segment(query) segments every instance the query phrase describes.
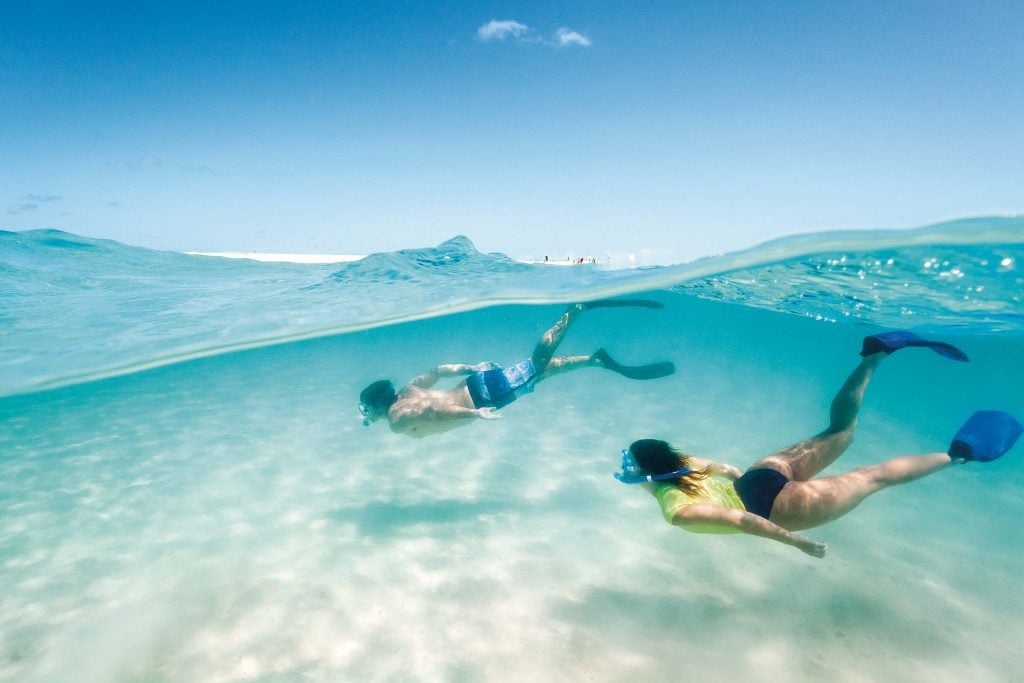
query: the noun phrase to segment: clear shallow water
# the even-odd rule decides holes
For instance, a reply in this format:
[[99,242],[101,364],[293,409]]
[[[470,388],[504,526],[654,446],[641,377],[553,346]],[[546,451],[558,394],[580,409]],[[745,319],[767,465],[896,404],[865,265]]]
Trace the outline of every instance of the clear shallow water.
[[[1024,413],[1019,243],[947,235],[945,245],[883,246],[898,264],[928,254],[965,273],[957,279],[909,270],[898,278],[818,269],[826,249],[703,274],[703,281],[679,278],[686,268],[620,272],[530,267],[448,243],[442,250],[383,256],[345,268],[229,263],[95,242],[114,254],[92,263],[89,248],[47,252],[35,238],[88,242],[72,235],[35,234],[29,251],[3,250],[3,303],[5,390],[11,394],[51,381],[63,388],[0,398],[0,677],[7,680],[631,680],[677,677],[683,665],[710,680],[1013,680],[1019,668],[1012,644],[1024,639],[1021,591],[1024,497],[1019,450],[994,464],[956,468],[874,497],[846,518],[810,533],[831,545],[824,561],[761,539],[688,535],[665,525],[651,497],[613,481],[618,451],[636,437],[653,436],[740,467],[822,428],[832,394],[857,359],[861,337],[879,324],[932,328],[964,347],[973,363],[957,365],[925,351],[904,351],[885,362],[868,392],[857,442],[834,469],[844,470],[898,454],[944,449],[960,421],[980,406]],[[561,349],[570,354],[604,346],[626,363],[669,358],[680,368],[676,376],[641,384],[594,368],[555,378],[503,411],[504,417],[419,441],[360,425],[354,402],[360,388],[383,375],[401,382],[439,362],[519,361],[560,313],[562,306],[493,302],[552,301],[644,290],[667,305],[663,311],[597,310],[582,316]],[[289,342],[208,356],[209,350],[260,344],[269,337]],[[205,357],[139,371],[130,370],[192,353]],[[88,384],[66,378],[111,372],[124,374]],[[979,307],[959,303],[983,280]],[[300,341],[296,337],[344,327],[349,332]],[[448,309],[449,315],[379,325]],[[848,262],[874,249],[844,249]],[[836,236],[804,238],[813,248]]]

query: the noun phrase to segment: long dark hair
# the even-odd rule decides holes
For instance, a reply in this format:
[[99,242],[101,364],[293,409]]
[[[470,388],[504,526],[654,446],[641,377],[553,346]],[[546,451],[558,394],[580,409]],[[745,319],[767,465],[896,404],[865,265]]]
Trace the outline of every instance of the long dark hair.
[[[632,443],[629,449],[638,465],[652,474],[664,474],[686,467],[690,467],[689,456],[674,448],[664,440],[650,439],[641,439]],[[688,473],[670,480],[674,485],[686,493],[699,494],[703,488],[701,481],[710,476],[710,467],[695,469]]]

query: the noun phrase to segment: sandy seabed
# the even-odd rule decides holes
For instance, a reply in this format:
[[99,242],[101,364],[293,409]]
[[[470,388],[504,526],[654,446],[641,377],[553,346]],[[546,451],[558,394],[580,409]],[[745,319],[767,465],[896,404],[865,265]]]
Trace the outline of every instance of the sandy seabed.
[[[1024,641],[1021,592],[1023,488],[1018,461],[958,468],[879,495],[839,522],[807,533],[831,545],[824,561],[758,538],[690,535],[664,524],[652,498],[611,478],[620,450],[635,438],[653,436],[741,467],[822,427],[828,400],[856,359],[862,330],[672,299],[657,334],[636,338],[643,312],[594,315],[571,332],[566,352],[606,345],[626,362],[671,357],[681,368],[673,378],[638,384],[595,368],[555,378],[504,411],[504,417],[420,441],[360,426],[354,403],[359,389],[382,372],[403,380],[440,361],[515,361],[557,315],[557,308],[498,309],[200,360],[105,381],[0,401],[0,579],[0,679],[15,681],[505,681],[509,680],[1006,681],[1020,676],[1014,644]],[[1020,388],[1003,386],[1007,361],[1020,346],[977,340],[970,369],[921,353],[891,358],[869,391],[857,442],[836,468],[847,469],[891,455],[941,448],[970,409],[1020,400]]]

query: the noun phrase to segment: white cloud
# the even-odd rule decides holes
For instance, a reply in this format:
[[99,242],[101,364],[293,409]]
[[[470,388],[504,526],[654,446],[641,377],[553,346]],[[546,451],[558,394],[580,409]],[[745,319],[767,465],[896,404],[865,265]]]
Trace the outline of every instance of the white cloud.
[[575,45],[585,47],[592,45],[590,39],[583,35],[566,27],[561,27],[556,32],[556,39],[559,46],[570,46]]
[[479,39],[484,41],[497,40],[503,40],[510,36],[518,38],[529,32],[529,27],[514,20],[492,20],[477,29],[477,34]]

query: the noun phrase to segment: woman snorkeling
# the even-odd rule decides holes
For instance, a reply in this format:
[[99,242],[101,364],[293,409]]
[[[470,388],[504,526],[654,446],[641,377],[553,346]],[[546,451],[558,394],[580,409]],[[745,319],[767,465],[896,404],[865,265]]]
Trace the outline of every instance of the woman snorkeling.
[[910,332],[896,331],[865,337],[861,361],[832,400],[829,425],[823,432],[761,459],[742,474],[737,468],[682,453],[664,441],[643,438],[622,452],[622,471],[614,476],[624,483],[641,485],[656,497],[666,521],[687,531],[699,533],[745,533],[776,540],[817,558],[824,557],[828,546],[794,532],[825,524],[850,512],[868,496],[890,486],[911,482],[955,463],[995,460],[1012,447],[1024,429],[1011,415],[996,411],[978,411],[960,428],[947,452],[902,456],[834,476],[814,478],[849,448],[865,390],[877,366],[891,353],[904,347],[926,347],[952,360],[968,361],[966,354],[950,344],[926,340]]

